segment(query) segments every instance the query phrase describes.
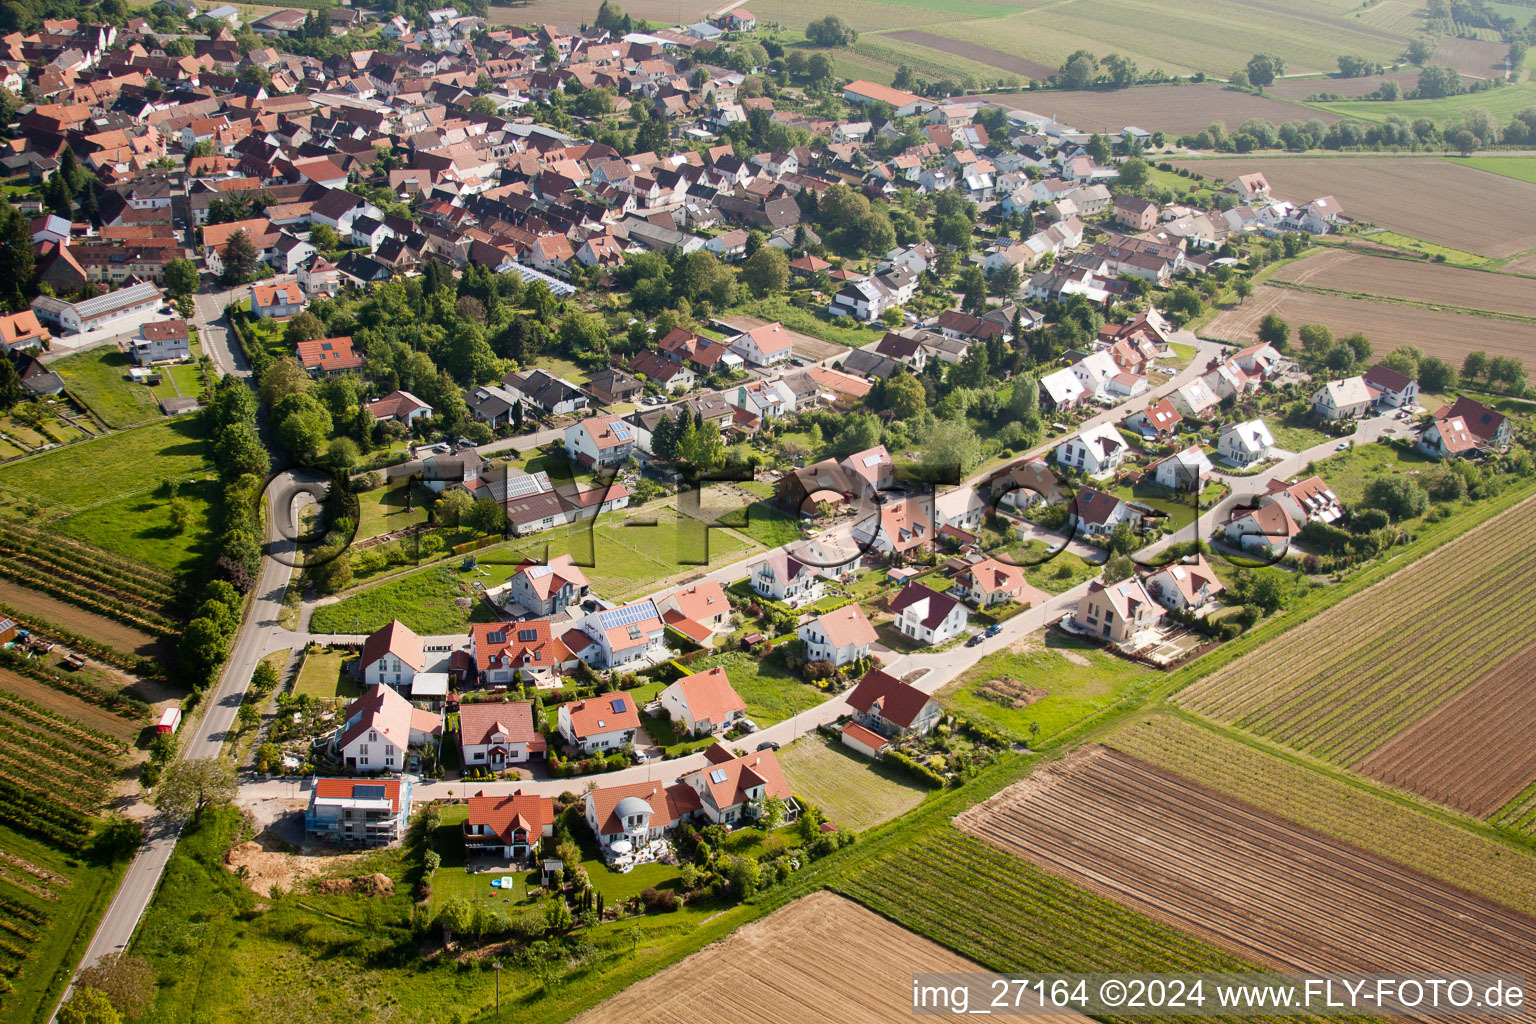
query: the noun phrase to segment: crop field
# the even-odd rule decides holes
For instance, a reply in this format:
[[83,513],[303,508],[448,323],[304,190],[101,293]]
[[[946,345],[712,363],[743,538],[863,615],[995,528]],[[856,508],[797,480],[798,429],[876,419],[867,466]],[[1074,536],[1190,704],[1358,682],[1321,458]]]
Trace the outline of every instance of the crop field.
[[959,826],[999,848],[1141,912],[1212,941],[1244,957],[1278,968],[1403,972],[1527,970],[1536,968],[1536,920],[1430,879],[1156,769],[1132,757],[1095,746],[1046,767],[956,819]]
[[923,801],[924,792],[897,770],[859,755],[850,748],[819,733],[811,733],[781,750],[778,757],[795,794],[811,801],[835,824],[842,828],[861,831],[904,813]]
[[1347,844],[1529,914],[1536,914],[1536,855],[1418,811],[1406,803],[1220,734],[1213,728],[1166,715],[1141,716],[1107,736],[1102,742],[1171,774]]
[[1457,118],[1466,111],[1474,108],[1485,110],[1500,123],[1507,123],[1511,116],[1536,101],[1536,84],[1528,81],[1504,86],[1490,91],[1466,92],[1439,99],[1408,99],[1393,101],[1348,100],[1315,104],[1313,108],[1364,121],[1381,123],[1394,115],[1410,121],[1419,117],[1426,117],[1441,123]]
[[[1476,169],[1536,184],[1536,157],[1497,156],[1499,157],[1473,157],[1464,159],[1461,162]],[[1533,9],[1533,16],[1536,16],[1536,9]]]
[[[1536,580],[1536,499],[1528,499],[1420,560],[1286,633],[1275,641],[1196,682],[1175,699],[1190,710],[1336,764],[1349,765],[1362,760],[1501,662],[1526,639],[1520,610]],[[1485,746],[1484,756],[1498,756]]]
[[1530,644],[1469,685],[1357,766],[1363,774],[1482,818],[1504,806],[1536,780],[1536,746],[1528,742],[1536,726],[1536,647]]
[[[1457,68],[1463,74],[1480,78],[1504,77],[1508,45],[1495,40],[1489,41],[1446,36],[1439,40],[1432,62]],[[1528,11],[1522,22],[1527,21],[1533,12]]]
[[1222,312],[1201,332],[1204,337],[1245,344],[1253,343],[1260,322],[1267,313],[1275,312],[1295,328],[1308,323],[1323,323],[1339,336],[1362,332],[1383,352],[1402,344],[1410,344],[1459,367],[1468,351],[1480,350],[1491,356],[1512,356],[1521,359],[1529,369],[1536,371],[1536,330],[1530,322],[1451,312],[1407,305],[1260,285],[1245,303]]
[[888,33],[883,38],[896,39],[979,63],[1029,79],[1046,79],[1057,73],[1057,67],[1008,53],[989,46],[965,42],[922,30],[910,29]]
[[1346,292],[1362,293],[1470,309],[1485,310],[1519,316],[1536,317],[1536,290],[1529,281],[1514,276],[1431,263],[1375,256],[1341,249],[1328,249],[1279,267],[1270,280]]
[[201,418],[189,415],[54,450],[0,467],[0,502],[23,500],[72,511],[129,494],[151,490],[165,480],[180,480],[208,472]]
[[32,616],[90,637],[126,653],[152,655],[159,640],[155,635],[114,619],[93,613],[46,593],[0,580],[0,603]]
[[0,534],[0,581],[44,593],[116,620],[145,633],[165,634],[174,630],[177,620],[176,604],[180,596],[179,583],[169,573],[113,554],[87,543],[17,522],[6,522]]
[[[1082,130],[1117,133],[1128,124],[1152,131],[1161,130],[1172,135],[1198,132],[1217,120],[1234,129],[1243,122],[1255,118],[1276,122],[1310,118],[1316,112],[1282,100],[1230,89],[1219,83],[1206,82],[1198,84],[1151,86],[1111,91],[1094,90],[988,94],[980,99],[1053,117]],[[1329,123],[1339,118],[1324,114],[1319,118]]]
[[[739,1024],[744,1021],[834,1020],[851,1024],[882,1024],[910,1013],[910,983],[901,979],[914,972],[975,972],[979,966],[831,892],[817,892],[799,899],[768,916],[748,924],[721,941],[644,980],[575,1019],[575,1024],[594,1024],[616,1020],[645,1024]],[[868,984],[850,985],[854,977],[870,979]]]
[[[1337,197],[1347,218],[1366,221],[1422,239],[1495,257],[1507,257],[1536,247],[1536,185],[1476,170],[1449,159],[1407,157],[1225,157],[1181,162],[1202,175],[1226,181],[1240,173],[1263,172],[1277,196],[1301,203],[1326,195]],[[1473,206],[1444,202],[1445,195],[1476,194],[1485,200]],[[1394,106],[1390,104],[1334,104],[1331,109],[1348,106]],[[1522,107],[1536,103],[1535,91],[1525,97]],[[1522,86],[1480,96],[1514,92]]]

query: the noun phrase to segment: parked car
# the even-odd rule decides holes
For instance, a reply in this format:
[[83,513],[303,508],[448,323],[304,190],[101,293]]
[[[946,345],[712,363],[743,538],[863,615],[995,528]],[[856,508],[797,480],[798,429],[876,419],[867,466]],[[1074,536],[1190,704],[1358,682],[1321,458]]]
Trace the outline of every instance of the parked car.
[[765,740],[756,747],[757,751],[771,750],[776,751],[780,748],[780,744],[774,741],[769,740]]
[[1336,451],[1343,451],[1348,450],[1350,446],[1350,442],[1346,440],[1339,443],[1336,447]]
[[984,634],[980,633],[977,633],[970,636],[966,642],[965,647],[973,647],[982,643],[985,638]]
[[1001,633],[1002,629],[1001,624],[994,624],[986,630],[984,635],[988,637],[992,637]]
[[457,446],[461,449],[476,448],[476,442],[466,438],[461,438],[456,441]]

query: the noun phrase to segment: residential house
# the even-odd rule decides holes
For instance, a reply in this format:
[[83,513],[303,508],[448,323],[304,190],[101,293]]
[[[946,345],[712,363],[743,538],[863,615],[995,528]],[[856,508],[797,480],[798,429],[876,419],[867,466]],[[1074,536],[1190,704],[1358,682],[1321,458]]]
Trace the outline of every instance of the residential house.
[[413,707],[389,685],[373,684],[344,710],[342,724],[333,736],[332,745],[348,771],[366,774],[404,771],[407,750],[440,741],[443,730],[442,716]]
[[670,829],[700,813],[701,805],[700,796],[693,787],[682,781],[666,786],[655,782],[645,781],[617,786],[600,786],[586,793],[584,799],[584,817],[597,839],[605,860],[621,871],[628,871],[635,864],[654,859],[670,848],[659,842]]
[[843,100],[856,105],[868,105],[874,103],[887,103],[892,108],[893,116],[898,118],[912,116],[933,108],[938,105],[911,93],[863,80],[849,82],[843,89]]
[[938,494],[934,499],[934,514],[935,524],[941,531],[946,528],[970,533],[979,528],[987,509],[987,501],[977,487],[963,485]]
[[565,450],[576,461],[589,468],[596,468],[622,465],[637,453],[636,440],[632,426],[619,415],[592,416],[564,429]]
[[498,771],[510,765],[525,763],[535,757],[541,757],[546,753],[547,740],[535,727],[531,701],[478,701],[461,703],[459,712],[461,765],[465,768],[476,768]]
[[251,286],[251,313],[258,318],[287,317],[302,312],[307,303],[305,295],[296,282],[286,282],[280,284],[270,285],[256,284]]
[[463,832],[466,853],[490,853],[514,860],[533,859],[538,853],[542,840],[553,836],[556,817],[553,798],[519,790],[512,794],[492,796],[477,794],[469,798]]
[[1164,607],[1185,611],[1194,611],[1204,608],[1218,595],[1223,592],[1224,587],[1203,554],[1196,554],[1193,562],[1174,562],[1149,575],[1143,582],[1147,593]]
[[1060,478],[1045,461],[1038,459],[1027,459],[1012,464],[997,472],[989,482],[990,496],[996,507],[1003,509],[1009,508],[1026,509],[1040,503],[1051,505],[1066,501],[1068,497]]
[[1112,477],[1123,462],[1129,449],[1125,440],[1111,424],[1102,424],[1098,426],[1080,430],[1077,435],[1058,446],[1054,452],[1057,462],[1069,468],[1080,470],[1092,479],[1102,480]]
[[564,739],[581,753],[610,752],[633,742],[640,725],[637,707],[632,697],[626,693],[608,693],[600,696],[561,705],[557,714],[559,732]]
[[44,343],[51,340],[51,335],[40,323],[34,310],[28,309],[17,313],[0,316],[0,352],[36,351],[41,349]]
[[514,685],[558,686],[566,671],[576,668],[578,660],[560,636],[555,636],[548,619],[526,619],[517,622],[477,623],[471,629],[471,654],[479,684],[483,687],[506,687]]
[[856,541],[881,554],[901,556],[931,548],[937,536],[938,526],[934,521],[933,498],[926,496],[914,496],[889,501],[867,514],[861,516],[853,527],[853,535]]
[[762,367],[775,365],[789,361],[792,354],[792,341],[789,334],[778,322],[759,326],[737,334],[727,342],[730,349],[752,365]]
[[1218,455],[1229,464],[1240,466],[1253,465],[1268,458],[1275,443],[1272,434],[1264,422],[1258,419],[1242,423],[1226,425],[1218,437]]
[[527,564],[517,571],[508,582],[507,600],[516,603],[533,616],[546,617],[556,615],[573,605],[578,605],[588,597],[591,583],[569,554],[553,557],[547,564]]
[[856,498],[872,499],[882,492],[888,491],[895,486],[895,468],[894,461],[883,444],[852,454],[839,463],[853,485],[853,493]]
[[507,374],[502,381],[503,387],[520,401],[549,416],[561,416],[588,409],[591,404],[590,398],[576,385],[539,369]]
[[711,823],[731,825],[755,821],[765,800],[774,798],[785,802],[788,815],[792,817],[799,811],[773,750],[763,750],[737,756],[721,744],[717,743],[704,752],[709,763],[706,767],[682,776],[679,781],[690,786],[698,794],[701,814]]
[[822,595],[823,579],[812,566],[803,563],[781,550],[775,550],[749,568],[752,589],[761,596],[787,604],[792,608],[819,600]]
[[797,628],[797,635],[806,645],[806,660],[811,661],[827,661],[839,668],[868,656],[871,645],[877,641],[877,633],[856,602],[808,620]]
[[1402,408],[1416,405],[1419,393],[1418,381],[1377,362],[1361,377],[1370,391],[1377,406],[1383,408]]
[[472,450],[452,455],[430,455],[422,460],[421,478],[424,486],[435,493],[440,493],[452,487],[475,484],[480,478],[484,463],[483,457]]
[[1226,541],[1246,551],[1267,553],[1275,557],[1283,556],[1288,549],[1289,541],[1300,533],[1300,527],[1279,501],[1271,501],[1257,508],[1240,513],[1229,521],[1223,529],[1223,536]]
[[1133,578],[1107,585],[1094,581],[1090,583],[1088,592],[1078,602],[1073,618],[1079,628],[1116,643],[1123,642],[1142,630],[1154,625],[1161,617],[1161,610],[1147,593],[1140,580]]
[[968,616],[964,605],[954,597],[934,591],[920,584],[910,584],[890,600],[889,607],[895,617],[893,623],[901,633],[919,642],[931,645],[938,645],[958,636],[968,623]]
[[664,627],[660,614],[652,600],[644,599],[624,606],[594,611],[585,616],[578,628],[589,640],[590,647],[583,649],[571,648],[584,660],[601,668],[617,668],[664,652]]
[[1270,185],[1262,173],[1255,172],[1238,176],[1230,181],[1224,186],[1223,191],[1235,193],[1245,204],[1268,203],[1270,196]]
[[1349,378],[1328,382],[1313,395],[1312,408],[1318,417],[1327,421],[1334,421],[1365,416],[1371,409],[1373,402],[1371,392],[1360,375]]
[[377,421],[391,421],[400,423],[408,427],[418,420],[430,417],[434,411],[432,407],[412,394],[402,390],[397,390],[378,399],[364,403],[364,407]]
[[1423,452],[1439,459],[1465,457],[1477,454],[1482,449],[1482,442],[1470,430],[1463,416],[1450,416],[1433,420],[1422,432],[1417,447]]
[[632,401],[643,390],[643,385],[635,377],[616,368],[609,367],[599,371],[592,376],[588,383],[588,389],[603,405],[611,405]]
[[1466,430],[1483,446],[1493,449],[1504,449],[1510,445],[1512,438],[1512,423],[1504,414],[1497,412],[1466,396],[1460,396],[1451,406],[1438,408],[1431,416],[1435,422],[1457,418],[1462,420]]
[[1100,540],[1107,539],[1122,522],[1134,529],[1138,527],[1143,516],[1141,511],[1114,495],[1091,487],[1085,487],[1074,495],[1068,518],[1068,527],[1093,539]]
[[726,733],[746,722],[747,710],[745,703],[732,686],[724,669],[716,667],[704,672],[684,676],[666,687],[660,694],[661,707],[686,735],[695,736]]
[[396,619],[370,635],[364,641],[358,666],[363,687],[384,684],[409,693],[416,674],[425,670],[427,662],[422,638]]
[[1171,439],[1177,432],[1178,426],[1184,419],[1169,399],[1165,398],[1131,414],[1124,421],[1127,429],[1135,431],[1145,439],[1164,441]]
[[1277,502],[1283,506],[1290,517],[1300,525],[1315,521],[1331,524],[1342,518],[1344,510],[1338,497],[1320,477],[1315,475],[1295,483],[1287,483],[1273,478],[1269,481],[1261,498],[1262,503]]
[[1136,232],[1148,231],[1156,226],[1159,214],[1159,208],[1149,200],[1129,194],[1122,193],[1113,197],[1113,215],[1115,222],[1129,231]]
[[980,610],[1007,603],[1035,603],[1044,595],[1028,584],[1023,566],[1006,563],[994,558],[986,558],[959,571],[949,592]]
[[717,580],[707,579],[679,588],[656,602],[665,624],[682,633],[696,643],[708,646],[716,632],[729,628],[731,622],[731,606],[723,588]]
[[1200,446],[1192,446],[1152,464],[1150,469],[1157,483],[1172,490],[1198,492],[1202,491],[1205,481],[1215,468]]
[[1168,399],[1183,415],[1198,418],[1204,418],[1217,409],[1221,400],[1203,378],[1198,378],[1178,387]]
[[300,342],[296,345],[296,355],[299,362],[311,376],[323,376],[361,370],[365,364],[363,357],[354,351],[351,335]]
[[1091,397],[1080,378],[1071,368],[1054,371],[1041,377],[1039,383],[1041,403],[1043,408],[1051,412],[1071,410],[1079,406],[1085,399]]
[[410,815],[412,787],[410,782],[402,780],[369,780],[322,778],[315,780],[304,816],[305,834],[314,842],[341,845],[387,845],[403,839]]
[[162,361],[181,361],[191,358],[189,322],[178,319],[143,324],[141,331],[142,338],[129,341],[131,357],[138,365],[143,366]]
[[847,702],[854,712],[853,721],[882,736],[897,737],[908,734],[927,735],[944,715],[941,706],[920,689],[879,669],[871,669],[848,695]]

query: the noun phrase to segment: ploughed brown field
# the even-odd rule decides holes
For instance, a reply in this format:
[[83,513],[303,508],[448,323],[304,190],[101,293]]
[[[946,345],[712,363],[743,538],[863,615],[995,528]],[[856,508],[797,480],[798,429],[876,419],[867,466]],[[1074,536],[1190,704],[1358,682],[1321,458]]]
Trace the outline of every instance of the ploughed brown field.
[[[1338,199],[1346,217],[1369,222],[1414,237],[1491,257],[1502,257],[1536,248],[1536,185],[1480,171],[1445,158],[1381,157],[1239,157],[1178,161],[1199,173],[1226,182],[1240,173],[1263,172],[1277,197],[1301,204],[1329,194]],[[1477,203],[1447,202],[1447,197],[1477,195]]]
[[1278,268],[1271,279],[1329,289],[1370,294],[1536,318],[1536,281],[1510,275],[1329,248]]
[[918,29],[911,29],[887,33],[892,38],[967,59],[1030,79],[1047,79],[1059,73],[1057,68],[991,47],[950,38]]
[[958,826],[991,844],[1131,908],[1223,946],[1246,958],[1284,970],[1363,973],[1524,972],[1536,971],[1536,920],[1284,821],[1114,751],[1096,745],[1046,767],[955,819]]
[[1505,59],[1508,51],[1507,44],[1495,41],[1447,37],[1441,39],[1431,62],[1455,67],[1464,74],[1481,78],[1499,77],[1504,74]]
[[[805,896],[766,917],[743,926],[719,942],[634,985],[575,1019],[575,1024],[776,1024],[795,1024],[806,1021],[833,1021],[839,1024],[887,1024],[911,1016],[911,974],[977,972],[984,968],[840,896],[824,891]],[[1087,1024],[1083,1016],[1018,1017],[1039,1024],[1054,1020],[1067,1024]]]
[[1385,74],[1356,78],[1288,78],[1279,80],[1265,87],[1265,93],[1275,98],[1302,101],[1312,95],[1327,94],[1352,98],[1361,98],[1377,91],[1385,81],[1396,81],[1405,93],[1416,87],[1419,71],[1415,70],[1383,73]]
[[1257,118],[1275,123],[1316,118],[1328,124],[1342,119],[1336,114],[1314,110],[1279,99],[1228,89],[1219,83],[1204,83],[1176,86],[1150,86],[1119,90],[1052,91],[1041,93],[999,93],[977,98],[1051,117],[1085,131],[1110,132],[1117,135],[1127,124],[1175,135],[1198,132],[1214,121],[1222,121],[1231,131],[1247,120]]
[[105,709],[55,689],[36,679],[0,667],[0,689],[22,698],[90,728],[129,743],[140,733],[143,725],[121,717]]
[[0,603],[37,617],[128,653],[152,656],[162,652],[156,637],[116,620],[89,612],[42,592],[0,581]]
[[1536,779],[1536,745],[1530,741],[1536,730],[1536,649],[1535,642],[1490,671],[1356,766],[1357,770],[1389,784],[1484,818],[1508,803]]
[[1491,356],[1513,356],[1522,360],[1529,370],[1536,371],[1536,326],[1527,322],[1503,320],[1469,314],[1447,312],[1357,298],[1317,294],[1261,285],[1244,304],[1223,312],[1201,333],[1206,337],[1243,344],[1254,344],[1261,319],[1270,312],[1276,313],[1294,328],[1309,323],[1320,323],[1330,328],[1336,336],[1361,332],[1373,341],[1377,354],[1383,354],[1402,344],[1414,345],[1459,367],[1468,351],[1482,351]]

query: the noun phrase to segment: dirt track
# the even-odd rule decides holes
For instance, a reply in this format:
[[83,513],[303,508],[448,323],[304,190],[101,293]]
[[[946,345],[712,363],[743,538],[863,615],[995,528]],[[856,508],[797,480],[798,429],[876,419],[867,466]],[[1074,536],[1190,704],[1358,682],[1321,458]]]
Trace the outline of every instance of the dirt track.
[[[983,968],[835,894],[818,891],[736,931],[725,939],[636,984],[575,1019],[575,1024],[786,1024],[821,1020],[841,1024],[888,1024],[911,1016],[911,975],[915,972],[977,972]],[[1053,1015],[1008,1018],[1042,1024],[1086,1024],[1086,1017]]]
[[1267,965],[1298,971],[1358,971],[1370,973],[1531,972],[1536,969],[1536,921],[1292,825],[1105,748],[1093,747],[1044,769],[956,819],[956,824],[995,846],[1135,909]]
[[32,613],[43,619],[126,652],[152,656],[159,650],[157,638],[113,619],[93,614],[45,593],[17,586],[8,582],[0,582],[0,602],[26,613]]
[[1530,682],[1536,675],[1536,644],[1530,645],[1468,687],[1357,766],[1358,770],[1382,781],[1484,818],[1514,799],[1536,776],[1536,746],[1529,741],[1536,732],[1536,689]]

